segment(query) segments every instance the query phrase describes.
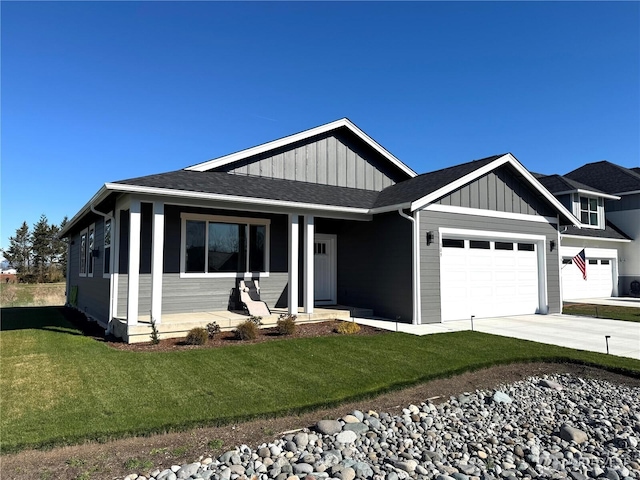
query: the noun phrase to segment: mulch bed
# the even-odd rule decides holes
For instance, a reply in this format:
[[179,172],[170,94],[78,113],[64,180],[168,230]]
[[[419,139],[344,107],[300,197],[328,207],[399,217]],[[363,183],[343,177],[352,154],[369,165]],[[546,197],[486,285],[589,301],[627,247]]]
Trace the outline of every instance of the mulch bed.
[[[178,338],[164,339],[155,345],[150,342],[128,344],[112,336],[104,336],[104,330],[94,322],[90,322],[80,313],[72,309],[64,309],[63,312],[65,316],[74,326],[82,331],[84,335],[105,343],[112,348],[125,351],[155,351],[159,352],[198,349],[220,348],[232,345],[246,345],[266,342],[275,340],[327,336],[337,336],[336,328],[343,321],[333,320],[315,323],[308,323],[298,324],[294,333],[286,336],[280,335],[275,327],[267,328],[260,328],[257,338],[252,340],[238,340],[232,331],[226,331],[216,334],[213,339],[208,339],[204,345],[191,345],[185,343],[185,338]],[[380,334],[386,331],[371,326],[361,325],[360,332],[351,335],[359,336]]]

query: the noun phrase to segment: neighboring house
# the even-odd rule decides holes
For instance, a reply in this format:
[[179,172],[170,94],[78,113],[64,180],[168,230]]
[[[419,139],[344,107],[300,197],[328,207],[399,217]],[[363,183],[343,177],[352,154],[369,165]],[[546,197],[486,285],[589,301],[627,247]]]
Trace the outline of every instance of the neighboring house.
[[[621,200],[619,196],[608,194],[598,189],[559,175],[543,175],[535,174],[539,181],[560,200],[562,204],[580,220],[580,226],[566,226],[561,229],[561,244],[560,251],[562,258],[561,276],[562,280],[562,300],[617,296],[621,289],[619,285],[619,262],[621,258],[620,251],[632,240],[611,222],[606,206]],[[583,248],[585,250],[587,269],[587,280],[583,278],[582,272],[573,263],[573,259]]]
[[588,185],[614,197],[619,197],[619,200],[605,197],[604,209],[608,220],[613,224],[631,240],[620,245],[618,251],[618,295],[629,295],[632,281],[640,281],[640,168],[635,167],[630,169],[605,161],[601,161],[587,164],[565,175],[566,178]]
[[3,283],[17,283],[17,270],[12,268],[7,268],[9,269],[4,269],[0,270],[0,282]]
[[314,306],[335,305],[369,309],[377,316],[416,324],[501,315],[560,312],[561,308],[560,283],[559,229],[579,223],[572,213],[509,153],[419,175],[345,118],[304,132],[180,170],[105,184],[65,227],[61,235],[70,238],[68,287],[69,303],[129,340],[152,316],[158,323],[194,312],[220,312],[234,306],[233,290],[243,278],[259,279],[262,299],[271,307],[285,308],[292,313],[313,314]]

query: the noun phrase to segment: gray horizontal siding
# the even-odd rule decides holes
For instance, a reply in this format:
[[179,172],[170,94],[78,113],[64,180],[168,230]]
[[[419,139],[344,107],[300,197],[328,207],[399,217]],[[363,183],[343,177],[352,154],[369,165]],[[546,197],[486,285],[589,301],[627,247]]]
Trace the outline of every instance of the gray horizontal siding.
[[[422,323],[437,323],[441,321],[440,270],[440,259],[438,230],[440,227],[525,234],[546,235],[546,246],[547,294],[549,313],[557,313],[561,311],[560,288],[560,277],[558,261],[558,246],[550,253],[548,246],[551,240],[557,242],[557,231],[552,225],[545,223],[495,218],[427,211],[420,211],[420,272],[422,312]],[[430,230],[434,235],[434,242],[427,246],[424,240]]]
[[511,167],[503,166],[487,174],[443,197],[437,203],[444,205],[483,209],[488,210],[532,215],[555,216],[554,212],[540,193],[527,186],[524,180]]
[[[99,256],[94,259],[94,270],[93,277],[83,277],[79,276],[80,256],[80,231],[70,236],[71,248],[69,261],[69,287],[78,287],[78,295],[77,308],[89,316],[105,324],[109,319],[109,300],[110,282],[109,278],[103,278],[104,250],[104,220],[100,218],[95,220],[95,232],[94,249],[99,250]],[[66,295],[71,295],[69,290]]]
[[[238,279],[230,278],[180,278],[180,274],[163,274],[163,291],[162,312],[166,314],[189,313],[211,311],[224,311],[228,310],[231,290],[237,285]],[[271,308],[275,307],[285,295],[288,278],[287,273],[273,273],[268,277],[260,279],[261,298]],[[149,315],[151,306],[151,274],[141,274],[139,284],[139,315]],[[125,318],[127,306],[128,275],[119,275],[118,286],[118,317]]]
[[336,132],[332,134],[315,137],[304,143],[300,142],[282,149],[271,151],[262,155],[228,165],[219,169],[235,174],[287,179],[313,183],[379,191],[407,177],[392,170],[387,161],[369,147],[365,147],[361,142],[341,133]]

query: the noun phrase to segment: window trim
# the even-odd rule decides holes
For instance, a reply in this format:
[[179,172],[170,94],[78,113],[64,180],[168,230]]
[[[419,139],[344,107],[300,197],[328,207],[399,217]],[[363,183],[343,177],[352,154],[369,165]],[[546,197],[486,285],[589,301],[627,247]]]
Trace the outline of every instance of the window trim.
[[[269,277],[270,267],[270,228],[271,220],[264,218],[241,217],[199,214],[185,213],[181,213],[180,263],[180,278],[253,278],[258,277],[260,278]],[[186,272],[186,223],[188,220],[195,221],[203,221],[213,223],[217,223],[238,224],[247,226],[256,225],[265,227],[265,248],[264,271],[258,272]],[[208,241],[209,229],[207,225],[205,229],[205,266],[208,266]],[[249,256],[248,253],[245,258],[248,266]]]
[[[95,273],[95,258],[92,251],[96,249],[96,232],[95,223],[92,223],[87,230],[87,258],[86,273],[88,278],[93,278]],[[90,232],[93,232],[93,248],[89,248],[89,242]],[[91,269],[88,268],[91,266]]]
[[[605,228],[604,207],[604,202],[602,197],[591,195],[586,195],[579,193],[575,193],[573,197],[574,210],[574,214],[583,228],[603,229]],[[595,213],[597,222],[596,224],[582,222],[582,212],[587,212],[588,214]],[[590,200],[595,199],[597,204],[595,212],[590,209]],[[582,210],[581,201],[583,198],[587,200],[587,210]]]
[[[80,233],[79,238],[79,250],[78,255],[79,259],[78,268],[78,272],[80,277],[87,277],[87,264],[86,257],[87,259],[88,237],[88,228],[84,228]],[[85,237],[85,242],[84,253],[83,251],[82,240],[83,234]],[[82,270],[84,266],[84,271]]]
[[[103,278],[110,278],[111,274],[112,265],[111,264],[111,256],[113,253],[112,249],[113,243],[113,229],[114,223],[112,218],[105,218],[103,224]],[[106,238],[106,227],[107,223],[110,223],[110,240],[107,245]],[[106,254],[108,248],[110,251],[110,256],[109,265],[107,265],[107,256]],[[109,273],[106,272],[106,266],[110,267],[109,268]]]

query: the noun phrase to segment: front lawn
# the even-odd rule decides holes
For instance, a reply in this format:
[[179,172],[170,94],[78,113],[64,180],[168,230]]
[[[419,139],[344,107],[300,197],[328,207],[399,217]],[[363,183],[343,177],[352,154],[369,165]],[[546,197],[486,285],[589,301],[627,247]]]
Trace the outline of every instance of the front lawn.
[[460,332],[419,337],[400,333],[353,337],[345,336],[291,339],[259,344],[172,352],[122,352],[80,334],[55,307],[3,309],[0,339],[0,420],[2,453],[32,446],[36,447],[151,433],[202,425],[224,424],[251,418],[297,412],[365,397],[432,379],[498,364],[533,361],[567,361],[587,363],[640,376],[640,361],[624,358],[574,350],[474,332]]
[[640,308],[633,307],[587,304],[565,302],[563,308],[563,314],[586,316],[608,319],[621,320],[627,321],[640,322]]

